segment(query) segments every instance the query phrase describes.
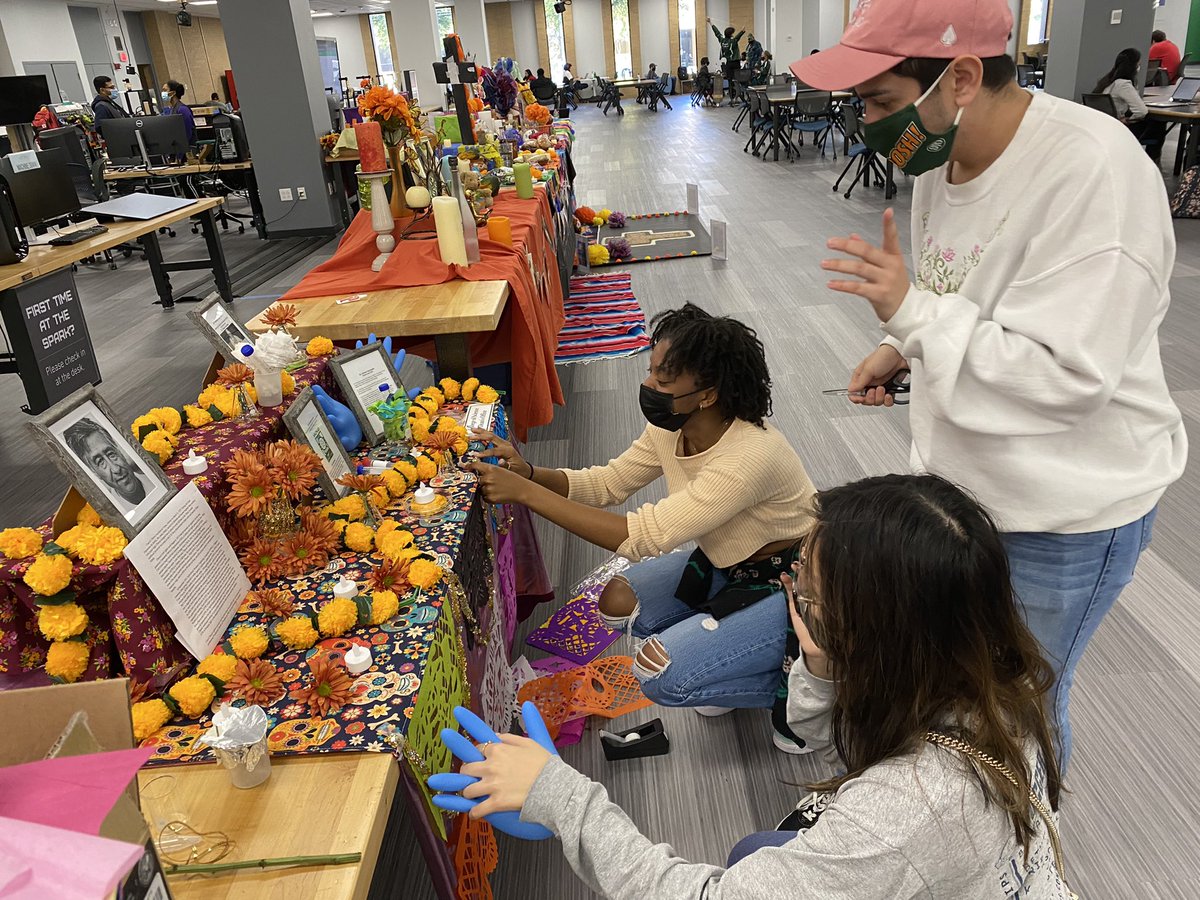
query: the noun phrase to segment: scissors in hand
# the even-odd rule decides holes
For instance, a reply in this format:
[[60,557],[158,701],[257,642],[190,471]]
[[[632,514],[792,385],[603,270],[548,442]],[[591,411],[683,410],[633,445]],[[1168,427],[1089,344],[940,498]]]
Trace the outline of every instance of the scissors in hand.
[[[910,369],[902,368],[886,382],[881,385],[887,394],[893,395],[893,400],[896,405],[904,405],[909,402],[910,384]],[[823,390],[822,394],[840,394],[844,395],[849,393],[848,389]],[[863,396],[865,391],[856,392],[856,396]]]

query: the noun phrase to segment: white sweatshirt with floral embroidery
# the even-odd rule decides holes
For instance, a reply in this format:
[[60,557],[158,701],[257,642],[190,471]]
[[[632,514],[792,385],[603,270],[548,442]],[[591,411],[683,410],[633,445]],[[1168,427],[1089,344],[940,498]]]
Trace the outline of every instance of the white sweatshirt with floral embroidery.
[[1188,444],[1180,415],[1167,390],[1157,334],[1169,304],[1169,280],[1175,257],[1174,233],[1162,177],[1124,124],[1080,105],[1042,93],[1035,95],[1012,142],[984,173],[961,186],[948,183],[946,166],[916,179],[912,212],[914,282],[897,313],[881,327],[912,366],[911,424],[913,468],[939,474],[971,490],[996,516],[1003,531],[1078,533],[1121,527],[1148,513],[1185,466]]

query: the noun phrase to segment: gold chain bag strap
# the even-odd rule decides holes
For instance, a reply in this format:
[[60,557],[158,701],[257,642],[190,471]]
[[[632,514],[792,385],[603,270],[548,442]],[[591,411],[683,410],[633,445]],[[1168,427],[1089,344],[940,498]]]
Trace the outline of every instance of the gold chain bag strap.
[[[927,732],[924,737],[926,741],[938,746],[958,752],[996,771],[1013,785],[1019,787],[1019,783],[1008,766],[996,759],[980,751],[969,743],[938,732]],[[1048,807],[1031,789],[1029,795],[1030,803],[1040,816],[1046,825],[1055,859],[1058,876],[1072,900],[1079,900],[1079,895],[1072,891],[1067,881],[1059,833]]]

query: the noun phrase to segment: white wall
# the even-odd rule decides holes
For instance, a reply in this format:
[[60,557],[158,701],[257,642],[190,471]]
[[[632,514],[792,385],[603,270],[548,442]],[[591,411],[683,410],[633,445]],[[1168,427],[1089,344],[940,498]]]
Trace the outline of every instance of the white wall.
[[820,29],[818,35],[805,37],[807,45],[803,51],[805,56],[813,49],[826,49],[838,43],[844,30],[845,11],[842,0],[820,0]]
[[469,55],[474,55],[480,65],[490,64],[492,59],[487,37],[484,0],[457,0],[453,3],[456,28],[465,51]]
[[375,73],[374,59],[368,60],[365,55],[360,23],[357,15],[318,18],[313,20],[316,37],[336,40],[341,74],[350,80],[352,87],[357,85],[357,76]]
[[791,64],[806,54],[803,22],[805,5],[815,4],[818,0],[806,0],[802,3],[797,0],[779,0],[776,5],[775,20],[774,47],[772,51],[776,58],[776,71],[783,72]]
[[[729,5],[728,0],[708,0],[706,7],[706,14],[718,28],[723,29],[729,25]],[[708,42],[706,51],[701,56],[707,55],[710,60],[710,70],[718,78],[721,71],[722,63],[720,56],[720,44],[709,25],[705,23],[706,34]],[[745,37],[740,43],[741,48],[745,49]]]
[[539,67],[539,37],[537,32],[535,14],[532,0],[515,0],[511,4],[511,12],[516,60],[519,65],[519,72],[523,72],[526,67],[534,71]]
[[658,73],[673,73],[678,63],[671,59],[669,37],[669,22],[667,4],[668,0],[639,0],[639,9],[641,69],[638,74],[645,73],[650,62],[656,63]]
[[4,43],[8,47],[13,73],[24,74],[23,61],[75,61],[86,92],[90,90],[82,56],[77,43],[65,0],[3,0],[0,4],[0,25],[4,32]]
[[1164,5],[1156,9],[1154,23],[1155,29],[1164,31],[1169,39],[1181,48],[1181,53],[1186,42],[1190,13],[1190,0],[1165,0]]
[[604,42],[602,7],[601,0],[574,0],[571,7],[574,25],[575,48],[576,58],[571,60],[576,78],[586,80],[594,73],[611,76],[607,69]]
[[393,10],[392,17],[394,31],[393,36],[397,57],[394,61],[398,80],[402,78],[401,71],[415,69],[422,108],[428,110],[444,106],[444,92],[442,86],[436,82],[431,63],[441,60],[442,48],[438,33],[433,0],[405,0],[403,16],[398,15],[399,10]]

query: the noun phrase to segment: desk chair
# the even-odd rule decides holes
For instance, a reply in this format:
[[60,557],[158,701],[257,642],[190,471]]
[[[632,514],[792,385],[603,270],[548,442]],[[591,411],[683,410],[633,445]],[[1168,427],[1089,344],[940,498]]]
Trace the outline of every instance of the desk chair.
[[549,108],[557,106],[557,88],[552,86],[539,85],[538,88],[532,90],[533,94],[540,104]]
[[875,187],[884,187],[887,182],[887,174],[877,153],[866,145],[861,134],[861,123],[857,110],[847,103],[842,109],[843,124],[849,147],[845,152],[849,160],[843,171],[833,186],[833,190],[837,192],[846,175],[857,162],[857,167],[851,185],[844,195],[845,199],[850,199],[852,192],[860,181],[865,186],[870,184],[874,175]]
[[730,106],[740,103],[741,109],[732,126],[732,131],[738,132],[743,121],[750,115],[750,99],[753,93],[749,88],[752,73],[746,69],[740,69],[735,77],[735,81],[730,85]]
[[[788,137],[789,155],[793,146],[799,154],[799,148],[803,146],[803,135],[807,133],[813,136],[814,146],[819,146],[823,158],[826,154],[826,146],[833,136],[834,122],[832,96],[830,92],[816,91],[803,91],[797,93],[790,118],[785,122],[785,131]],[[797,133],[801,134],[798,143],[793,144],[792,139]],[[832,148],[833,157],[836,161],[836,143]]]
[[1119,118],[1114,100],[1110,94],[1100,93],[1085,93],[1081,94],[1083,106],[1103,112],[1115,118]]
[[597,78],[601,86],[600,99],[602,112],[606,117],[609,110],[615,108],[622,117],[625,113],[621,105],[620,90],[613,82]]
[[657,83],[649,86],[646,90],[649,110],[657,111],[658,104],[661,102],[667,109],[673,109],[667,98],[667,94],[669,89],[671,76],[665,72],[659,79]]
[[[752,151],[753,156],[758,157],[767,140],[772,134],[774,123],[772,116],[770,104],[765,95],[759,92],[750,91],[748,98],[748,116],[751,126],[750,135],[746,144],[743,149],[743,153]],[[763,158],[767,157],[764,152]]]
[[[242,193],[225,182],[220,172],[215,168],[196,177],[195,184],[197,193],[204,197],[220,197],[226,200],[231,196]],[[221,226],[223,230],[229,230],[230,221],[236,222],[239,234],[245,233],[245,222],[253,220],[251,216],[229,212],[227,203],[223,203],[214,212],[215,219]],[[191,229],[193,234],[199,234],[200,224],[199,220],[193,220]]]

